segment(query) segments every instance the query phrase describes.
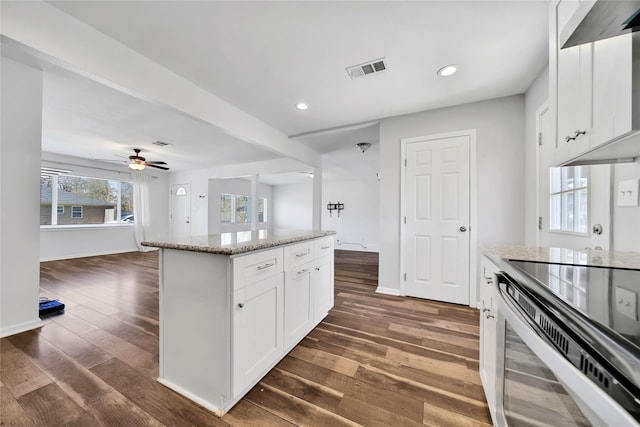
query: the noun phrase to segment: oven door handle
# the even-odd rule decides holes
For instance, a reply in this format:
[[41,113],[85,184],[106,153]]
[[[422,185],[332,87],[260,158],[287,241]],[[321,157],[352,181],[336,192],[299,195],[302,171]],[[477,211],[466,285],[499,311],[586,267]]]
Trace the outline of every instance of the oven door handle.
[[536,355],[553,373],[590,421],[599,420],[601,425],[613,425],[640,426],[636,420],[623,408],[608,395],[593,383],[542,338],[536,332],[511,301],[509,294],[499,285],[498,312],[498,325],[503,329],[504,321],[508,322],[510,326]]

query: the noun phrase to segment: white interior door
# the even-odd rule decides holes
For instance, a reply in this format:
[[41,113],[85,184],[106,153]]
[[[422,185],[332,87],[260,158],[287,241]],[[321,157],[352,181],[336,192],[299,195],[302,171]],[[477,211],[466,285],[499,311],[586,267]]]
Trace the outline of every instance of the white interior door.
[[406,295],[469,305],[470,236],[470,135],[428,138],[406,144],[406,163],[404,185],[404,211],[403,252]]
[[191,229],[190,224],[191,199],[190,184],[177,184],[171,186],[171,210],[170,214],[171,220],[171,237],[179,237],[190,236]]

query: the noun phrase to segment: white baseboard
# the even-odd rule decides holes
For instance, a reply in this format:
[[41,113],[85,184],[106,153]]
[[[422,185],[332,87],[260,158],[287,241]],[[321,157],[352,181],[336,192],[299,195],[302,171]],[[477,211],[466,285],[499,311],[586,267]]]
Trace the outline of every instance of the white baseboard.
[[42,322],[40,318],[36,318],[38,319],[27,322],[24,322],[16,325],[12,325],[8,327],[3,327],[0,331],[0,338],[3,338],[12,335],[38,328],[42,326]]
[[132,247],[134,248],[130,248],[113,251],[101,251],[97,252],[85,253],[72,254],[40,258],[40,262],[55,261],[60,260],[80,258],[87,257],[107,255],[117,254],[124,253],[133,252],[137,252],[140,250],[136,247]]
[[387,295],[400,296],[400,292],[398,289],[381,287],[382,286],[378,286],[376,290],[376,293],[385,294]]

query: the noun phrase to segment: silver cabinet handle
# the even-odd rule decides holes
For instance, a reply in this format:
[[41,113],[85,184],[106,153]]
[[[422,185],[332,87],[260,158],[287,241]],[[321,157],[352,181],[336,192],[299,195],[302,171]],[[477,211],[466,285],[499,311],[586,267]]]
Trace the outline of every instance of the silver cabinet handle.
[[303,269],[303,270],[297,272],[298,275],[301,275],[306,273],[310,270],[306,269]]
[[243,308],[244,307],[244,303],[239,303],[236,305],[240,308]]
[[321,249],[323,250],[331,248],[331,245],[326,245],[328,246],[322,246]]
[[268,263],[257,267],[257,270],[263,270],[271,267],[275,265],[275,263]]
[[487,319],[494,318],[495,318],[495,316],[488,313],[487,312],[485,316]]
[[308,252],[304,252],[296,254],[296,258],[300,258],[308,255]]

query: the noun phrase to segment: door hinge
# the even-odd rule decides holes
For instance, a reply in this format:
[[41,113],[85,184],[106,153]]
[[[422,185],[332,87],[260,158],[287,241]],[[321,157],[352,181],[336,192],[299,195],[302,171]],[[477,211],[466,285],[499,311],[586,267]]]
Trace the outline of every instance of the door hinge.
[[404,278],[405,282],[407,279],[407,275],[408,274],[404,273]]
[[542,132],[539,132],[538,135],[538,145],[541,146],[542,146]]
[[407,159],[405,159],[404,162],[404,166],[407,167]]
[[407,223],[406,218],[406,216],[404,216],[404,224],[406,224]]
[[542,218],[540,215],[538,218],[538,229],[541,230],[542,230]]

